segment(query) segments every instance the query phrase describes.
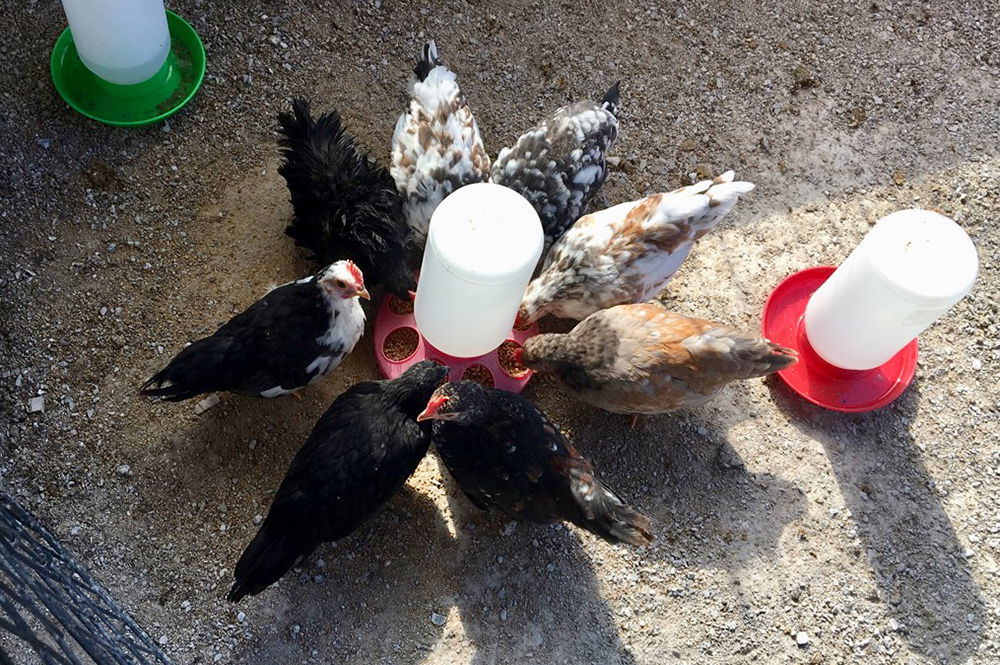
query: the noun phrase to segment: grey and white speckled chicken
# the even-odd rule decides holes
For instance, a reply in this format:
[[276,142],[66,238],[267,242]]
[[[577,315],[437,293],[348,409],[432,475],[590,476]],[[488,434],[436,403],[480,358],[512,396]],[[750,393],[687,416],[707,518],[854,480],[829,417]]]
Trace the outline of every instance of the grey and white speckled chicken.
[[724,325],[671,312],[657,302],[616,306],[592,314],[566,334],[542,334],[528,339],[516,360],[527,367],[552,374],[568,392],[593,405],[612,412],[631,414],[653,414],[699,406],[713,397],[731,381],[764,376],[781,370],[797,362],[797,352]]
[[528,285],[518,316],[518,325],[524,325],[547,315],[580,320],[599,310],[621,304],[647,301],[658,294],[688,256],[694,242],[712,229],[716,222],[731,210],[740,197],[754,188],[750,182],[734,181],[734,173],[730,171],[714,179],[616,206],[581,217],[553,246],[546,257],[542,273]]
[[435,43],[431,40],[424,45],[422,57],[415,67],[409,90],[410,98],[407,109],[398,120],[392,140],[391,174],[403,200],[404,214],[413,232],[413,240],[420,248],[424,245],[431,217],[438,204],[453,191],[467,184],[484,181],[489,177],[490,159],[484,148],[475,118],[458,84],[456,75],[439,59]]
[[545,236],[545,250],[549,248],[584,211],[607,177],[606,154],[618,136],[619,83],[615,83],[599,103],[587,99],[560,108],[535,127],[524,133],[513,146],[502,149],[493,165],[490,176],[491,181],[514,189],[528,200],[539,214]]

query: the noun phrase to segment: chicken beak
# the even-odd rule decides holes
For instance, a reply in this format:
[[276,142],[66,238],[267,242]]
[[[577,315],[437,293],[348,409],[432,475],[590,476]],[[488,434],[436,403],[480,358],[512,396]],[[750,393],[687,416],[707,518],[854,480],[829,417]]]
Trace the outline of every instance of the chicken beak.
[[363,287],[356,293],[357,297],[362,298],[366,300],[370,300],[371,298],[369,293],[366,288]]
[[437,396],[432,396],[426,407],[416,418],[417,423],[430,419],[435,419],[437,416],[437,412],[443,404],[448,401],[448,397],[441,395]]
[[513,350],[512,355],[512,359],[515,364],[522,367],[524,366],[524,351],[523,347],[518,347]]
[[514,324],[515,328],[522,329],[528,326],[530,323],[522,310],[519,310],[515,319]]

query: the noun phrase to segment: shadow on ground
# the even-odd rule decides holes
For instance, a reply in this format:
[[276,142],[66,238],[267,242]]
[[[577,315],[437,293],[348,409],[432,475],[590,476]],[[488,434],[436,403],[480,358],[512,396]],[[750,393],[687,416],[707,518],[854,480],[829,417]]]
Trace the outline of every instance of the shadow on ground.
[[935,484],[921,462],[919,450],[909,428],[920,400],[918,380],[891,406],[866,414],[844,414],[827,411],[798,399],[779,381],[768,382],[777,405],[804,434],[823,443],[842,494],[854,520],[882,599],[902,627],[901,632],[911,648],[936,662],[949,664],[965,662],[976,650],[984,636],[985,606],[981,592],[971,576],[952,524],[933,488]]

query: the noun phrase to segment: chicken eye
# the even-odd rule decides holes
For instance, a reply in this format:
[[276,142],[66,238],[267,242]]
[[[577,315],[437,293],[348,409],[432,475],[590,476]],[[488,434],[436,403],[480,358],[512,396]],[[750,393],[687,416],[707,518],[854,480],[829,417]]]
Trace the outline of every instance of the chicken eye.
[[345,281],[341,280],[336,280],[335,284],[337,288],[342,289],[346,287]]

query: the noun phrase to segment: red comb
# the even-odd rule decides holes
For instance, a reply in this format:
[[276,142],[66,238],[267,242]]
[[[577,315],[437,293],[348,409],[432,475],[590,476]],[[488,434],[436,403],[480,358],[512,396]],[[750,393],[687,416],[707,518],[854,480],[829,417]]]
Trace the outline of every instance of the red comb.
[[425,420],[434,418],[439,408],[448,401],[448,397],[444,395],[432,395],[425,409],[417,416],[416,420],[419,422]]
[[348,260],[346,263],[346,267],[359,286],[364,286],[364,281],[362,271],[358,267],[353,261]]

